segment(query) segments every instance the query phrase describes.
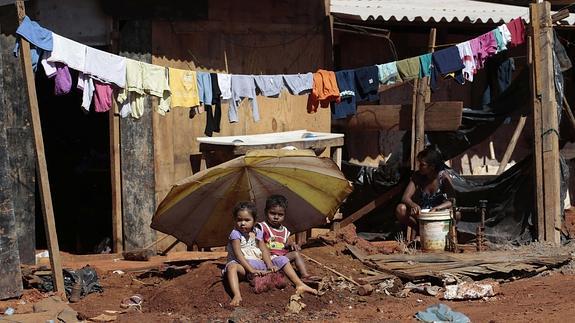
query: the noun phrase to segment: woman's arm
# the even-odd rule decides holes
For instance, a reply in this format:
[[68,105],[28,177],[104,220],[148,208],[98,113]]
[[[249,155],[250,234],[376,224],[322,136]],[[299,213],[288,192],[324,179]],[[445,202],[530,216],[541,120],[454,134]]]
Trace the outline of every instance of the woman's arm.
[[415,192],[416,188],[414,183],[411,179],[409,183],[405,190],[401,201],[405,204],[410,208],[410,213],[413,217],[414,216],[418,215],[420,211],[420,206],[412,200],[412,198]]
[[258,271],[255,270],[249,263],[245,258],[241,250],[240,240],[236,239],[235,239],[231,241],[232,245],[232,249],[235,257],[239,263],[239,264],[243,266],[247,273],[252,274],[256,274]]
[[452,202],[449,200],[446,201],[437,206],[432,208],[430,211],[432,212],[440,210],[447,209],[452,207]]

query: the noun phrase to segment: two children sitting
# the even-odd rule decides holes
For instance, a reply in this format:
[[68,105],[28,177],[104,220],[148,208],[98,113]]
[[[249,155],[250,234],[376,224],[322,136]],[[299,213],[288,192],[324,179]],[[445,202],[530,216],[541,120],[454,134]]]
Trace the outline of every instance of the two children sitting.
[[267,199],[265,209],[266,221],[255,224],[257,212],[255,204],[251,202],[240,202],[233,208],[234,228],[229,237],[229,241],[227,245],[228,259],[224,272],[233,295],[230,305],[237,306],[242,302],[239,285],[239,279],[251,276],[263,276],[269,273],[282,272],[295,284],[297,294],[306,292],[317,294],[316,290],[305,284],[299,277],[290,263],[291,260],[295,261],[296,267],[304,279],[309,278],[305,263],[298,251],[298,246],[289,242],[288,238],[290,234],[286,227],[282,225],[287,207],[287,199],[280,195],[272,195]]

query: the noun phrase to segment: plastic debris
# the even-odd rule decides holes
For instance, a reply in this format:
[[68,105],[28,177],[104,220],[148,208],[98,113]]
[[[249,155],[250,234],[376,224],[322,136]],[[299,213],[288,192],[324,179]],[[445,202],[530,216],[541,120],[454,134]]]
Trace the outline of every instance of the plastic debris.
[[306,307],[306,303],[301,302],[302,296],[298,294],[291,295],[288,305],[286,306],[286,310],[291,313],[298,313]]
[[5,315],[9,316],[14,314],[15,310],[13,309],[15,308],[9,307],[5,310],[4,315]]
[[421,321],[426,322],[442,322],[465,323],[470,323],[471,321],[467,316],[460,312],[453,311],[451,308],[444,304],[438,304],[429,307],[424,311],[417,312],[415,318]]

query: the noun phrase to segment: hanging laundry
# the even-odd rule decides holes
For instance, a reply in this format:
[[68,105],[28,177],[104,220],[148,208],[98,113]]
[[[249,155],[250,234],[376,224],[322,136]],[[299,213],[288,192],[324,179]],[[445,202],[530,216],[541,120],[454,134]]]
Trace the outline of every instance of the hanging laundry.
[[309,93],[312,89],[314,85],[314,76],[312,72],[304,74],[295,74],[283,75],[284,81],[288,89],[292,95],[301,95]]
[[230,122],[239,122],[238,113],[238,108],[241,102],[244,98],[248,98],[251,104],[252,108],[252,112],[253,120],[257,122],[260,119],[259,114],[259,110],[256,97],[256,86],[254,78],[252,75],[232,75],[231,82],[232,96],[232,100],[230,100],[230,104],[228,112]]
[[212,89],[212,106],[206,106],[206,124],[204,132],[207,136],[211,137],[214,132],[220,133],[221,113],[221,91],[219,87],[218,80],[218,74],[214,73],[210,73]]
[[404,59],[397,62],[397,67],[399,74],[400,78],[405,82],[419,77],[420,62],[418,57],[411,57],[413,58]]
[[113,92],[111,84],[104,83],[94,79],[94,108],[95,112],[106,112],[110,110],[112,105],[112,92]]
[[72,86],[72,82],[70,73],[67,65],[59,62],[54,63],[50,64],[46,61],[47,54],[48,52],[44,52],[42,56],[40,61],[43,68],[45,72],[47,77],[54,80],[55,85],[54,94],[58,96],[66,94],[70,92]]
[[53,33],[49,30],[42,27],[36,22],[31,20],[28,16],[25,16],[16,31],[17,37],[13,53],[18,58],[20,47],[20,37],[25,38],[30,44],[30,53],[33,70],[36,71],[38,62],[41,56],[43,51],[53,51]]
[[[51,65],[55,72],[54,62],[58,62],[66,64],[70,68],[81,72],[85,72],[85,62],[87,46],[69,39],[61,36],[53,32],[53,50],[45,55],[47,65]],[[46,68],[46,64],[44,66],[47,75],[51,72],[50,68]]]
[[103,82],[112,83],[121,88],[125,88],[126,78],[126,58],[110,53],[90,47],[87,47],[86,51],[85,66],[83,71],[85,74],[89,74],[94,78]]
[[473,57],[473,53],[470,46],[470,42],[468,41],[456,45],[459,52],[459,55],[464,65],[462,72],[464,79],[471,82],[473,81],[474,74],[476,74],[476,68],[475,61]]
[[278,97],[283,89],[283,79],[282,75],[255,75],[254,78],[259,91],[263,96],[268,97]]
[[85,111],[89,112],[95,89],[95,86],[93,80],[89,75],[79,72],[78,77],[77,88],[82,91],[82,102],[81,106],[85,109]]
[[492,98],[496,98],[508,88],[511,83],[512,77],[515,70],[514,58],[508,58],[505,54],[500,54],[486,62],[486,86],[482,96],[481,105],[487,105],[492,102]]
[[332,71],[320,70],[313,74],[313,85],[312,92],[308,98],[307,109],[308,113],[313,113],[317,112],[318,107],[327,108],[332,101],[338,102],[340,98],[340,93],[337,84],[335,73]]
[[420,72],[419,77],[421,78],[426,77],[431,75],[432,56],[432,52],[427,54],[421,55],[419,56],[420,68]]
[[504,24],[497,27],[501,33],[503,39],[506,46],[510,43],[512,38],[509,30],[505,24]]
[[524,43],[525,41],[525,26],[523,20],[519,17],[512,20],[508,23],[506,25],[509,30],[511,35],[511,39],[510,46],[513,47],[518,46]]
[[465,83],[464,82],[462,71],[464,65],[462,60],[460,56],[458,48],[455,46],[450,46],[450,47],[437,51],[432,54],[432,60],[433,64],[430,81],[430,85],[431,89],[437,89],[437,79],[438,75],[445,75],[451,73],[455,73],[454,79],[461,84]]
[[356,90],[355,81],[355,73],[352,69],[335,72],[338,89],[340,90],[340,95],[341,101],[335,103],[332,112],[332,119],[342,119],[348,116],[356,113],[356,99],[355,94]]
[[183,70],[174,68],[168,68],[169,74],[169,83],[171,95],[170,107],[172,108],[179,107],[192,108],[200,105],[197,83],[196,71]]
[[231,81],[231,74],[222,74],[218,73],[217,75],[218,83],[219,88],[221,92],[221,99],[228,100],[232,98]]
[[495,54],[497,50],[497,43],[492,33],[489,32],[469,41],[470,45],[474,58],[477,70],[482,69],[484,65],[487,58]]
[[212,85],[211,80],[210,73],[205,72],[201,72],[197,71],[198,92],[200,100],[200,103],[204,104],[204,106],[212,105]]
[[376,65],[378,69],[378,78],[380,83],[385,85],[392,84],[398,82],[402,82],[397,69],[397,65],[395,61],[387,63]]
[[374,65],[370,66],[355,69],[354,71],[356,83],[356,102],[362,102],[366,101],[371,102],[379,100],[379,93],[378,95],[379,84],[378,67]]
[[170,110],[170,90],[165,67],[146,63],[130,59],[126,59],[126,87],[117,93],[117,100],[121,107],[120,114],[123,117],[130,115],[135,118],[139,118],[143,115],[145,106],[144,95],[149,94],[160,98],[160,102],[157,109],[159,114],[163,115]]
[[70,73],[68,67],[64,64],[60,63],[56,63],[56,73],[52,76],[54,76],[54,80],[55,86],[54,94],[58,96],[66,94],[70,92],[72,85],[72,81]]
[[492,32],[496,41],[497,45],[497,49],[496,53],[498,53],[502,51],[507,50],[506,42],[499,28],[495,28]]

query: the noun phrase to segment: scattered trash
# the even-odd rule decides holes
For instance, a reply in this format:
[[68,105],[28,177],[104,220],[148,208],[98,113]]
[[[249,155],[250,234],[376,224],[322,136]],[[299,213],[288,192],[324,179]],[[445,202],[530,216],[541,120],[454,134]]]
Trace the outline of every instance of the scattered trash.
[[15,311],[14,308],[10,307],[9,307],[4,311],[4,315],[9,315],[7,316],[13,315]]
[[421,321],[426,322],[443,322],[464,323],[468,323],[472,321],[466,316],[462,313],[454,311],[445,304],[439,304],[428,307],[425,311],[416,312],[415,318]]
[[48,258],[49,256],[49,252],[46,250],[45,250],[41,252],[36,254],[35,257],[38,258]]
[[445,287],[445,291],[442,299],[451,300],[457,300],[480,299],[486,297],[491,297],[496,295],[500,293],[500,286],[498,282],[463,282],[456,285],[449,285]]
[[[103,292],[103,289],[99,282],[97,272],[92,268],[88,266],[83,267],[83,268],[76,270],[63,269],[64,283],[65,290],[67,297],[70,297],[74,286],[78,283],[81,285],[80,299],[91,293],[96,292]],[[54,290],[53,283],[53,278],[51,274],[45,275],[37,271],[33,273],[42,279],[42,283],[37,286],[38,289],[43,292],[50,292]]]
[[126,309],[131,308],[135,308],[139,310],[140,311],[142,310],[143,296],[138,294],[136,294],[126,298],[125,298],[121,301],[120,306],[122,308]]
[[357,295],[364,296],[371,295],[374,290],[374,288],[372,285],[368,284],[364,284],[359,287],[357,293],[359,294]]
[[286,307],[286,311],[296,314],[300,312],[306,307],[306,303],[300,302],[303,297],[299,294],[295,294],[291,296],[288,304]]
[[387,295],[392,295],[398,297],[406,297],[401,295],[402,290],[403,292],[404,286],[401,280],[397,278],[390,278],[381,282],[377,285],[376,292],[379,293],[383,293]]
[[112,273],[116,274],[121,275],[125,274],[125,272],[121,270],[114,270]]
[[89,321],[100,322],[111,322],[116,320],[118,316],[112,315],[101,314],[95,317],[89,318]]
[[395,296],[402,297],[407,297],[408,293],[414,291],[412,292],[417,292],[423,294],[433,296],[437,296],[441,290],[442,289],[438,286],[432,286],[430,282],[415,284],[409,282],[404,285],[404,286],[402,291],[397,295]]
[[82,290],[82,286],[80,281],[76,281],[76,282],[72,288],[71,290],[69,299],[68,299],[70,303],[75,303],[79,301],[80,301],[82,295],[81,294]]

